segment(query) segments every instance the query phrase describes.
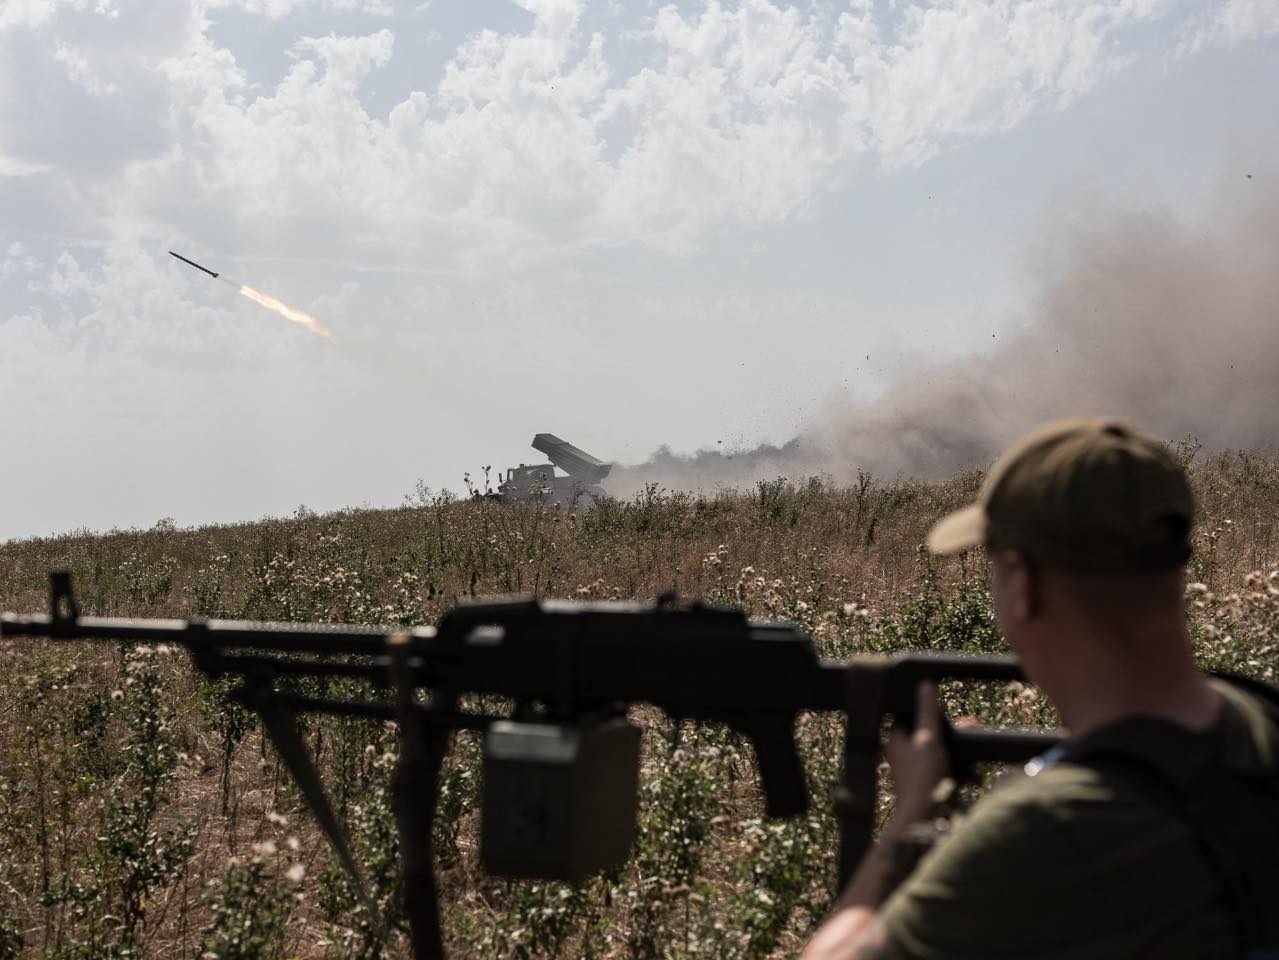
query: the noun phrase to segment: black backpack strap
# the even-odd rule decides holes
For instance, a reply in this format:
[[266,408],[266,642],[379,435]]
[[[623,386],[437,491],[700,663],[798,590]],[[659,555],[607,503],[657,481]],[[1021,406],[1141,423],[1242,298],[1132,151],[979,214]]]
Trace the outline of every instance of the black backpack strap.
[[[1160,806],[1175,813],[1187,823],[1221,879],[1250,957],[1257,951],[1279,951],[1279,767],[1229,768],[1219,754],[1212,732],[1199,733],[1156,718],[1134,717],[1088,735],[1068,746],[1061,760],[1120,776]],[[1258,681],[1221,677],[1271,705],[1271,714],[1279,719],[1279,690]]]

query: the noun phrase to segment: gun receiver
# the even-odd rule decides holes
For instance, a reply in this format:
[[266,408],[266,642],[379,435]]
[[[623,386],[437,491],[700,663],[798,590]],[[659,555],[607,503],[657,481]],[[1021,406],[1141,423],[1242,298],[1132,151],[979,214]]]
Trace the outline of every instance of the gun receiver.
[[[81,617],[66,573],[54,573],[49,615],[0,616],[0,636],[140,641],[183,645],[206,676],[240,678],[234,695],[257,713],[345,867],[360,876],[293,718],[299,710],[398,719],[402,741],[397,788],[417,793],[397,801],[401,832],[423,849],[405,850],[405,883],[414,876],[431,895],[406,891],[415,952],[422,958],[442,955],[429,848],[437,778],[452,729],[485,730],[481,855],[486,867],[502,874],[576,880],[626,860],[634,829],[638,734],[624,719],[628,704],[651,704],[675,719],[723,723],[749,738],[755,750],[768,817],[798,816],[809,807],[805,773],[794,737],[795,718],[802,712],[837,712],[846,715],[843,781],[836,798],[843,823],[839,876],[844,883],[872,839],[882,718],[888,713],[907,726],[913,722],[915,688],[922,679],[1013,680],[1021,674],[1010,658],[920,654],[833,661],[819,658],[809,636],[793,624],[750,621],[740,611],[699,604],[582,603],[505,599],[460,604],[442,617],[437,628]],[[1058,741],[1056,733],[946,728],[955,778],[966,779],[980,762],[1022,762]],[[385,697],[341,700],[303,696],[287,689],[287,677],[338,676],[365,680]],[[497,695],[514,702],[510,717],[464,710],[458,698],[467,694]],[[417,704],[418,689],[433,693],[428,706]]]

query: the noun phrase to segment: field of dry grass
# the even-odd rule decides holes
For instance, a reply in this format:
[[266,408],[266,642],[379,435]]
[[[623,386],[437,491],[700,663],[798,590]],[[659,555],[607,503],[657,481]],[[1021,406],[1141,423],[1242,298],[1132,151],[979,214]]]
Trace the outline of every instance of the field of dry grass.
[[[518,592],[566,598],[649,598],[671,589],[802,623],[827,655],[910,648],[997,650],[981,570],[975,559],[930,562],[919,546],[931,521],[973,494],[980,477],[967,473],[942,483],[762,484],[754,490],[710,496],[650,492],[627,502],[609,502],[585,516],[418,493],[400,510],[348,512],[197,530],[154,529],[0,544],[0,610],[43,611],[50,568],[73,569],[84,613],[109,615],[193,615],[364,623],[431,623],[460,596]],[[0,656],[0,957],[364,957],[405,955],[399,941],[383,949],[253,718],[193,672],[181,652],[9,640]],[[646,715],[639,838],[627,868],[582,886],[497,881],[477,871],[474,844],[478,743],[461,734],[445,771],[437,840],[448,942],[456,956],[763,957],[791,955],[829,901],[835,826],[823,803],[805,821],[762,822],[752,763],[738,738],[716,729],[685,729],[676,741],[660,716]],[[1271,678],[1279,659],[1279,456],[1241,453],[1193,463],[1201,511],[1188,607],[1203,662]],[[398,920],[389,775],[396,747],[392,729],[364,720],[310,720],[307,733],[387,917]],[[814,717],[798,730],[818,797],[836,774],[835,727]],[[990,723],[1046,719],[1033,694],[1001,689],[962,703]]]

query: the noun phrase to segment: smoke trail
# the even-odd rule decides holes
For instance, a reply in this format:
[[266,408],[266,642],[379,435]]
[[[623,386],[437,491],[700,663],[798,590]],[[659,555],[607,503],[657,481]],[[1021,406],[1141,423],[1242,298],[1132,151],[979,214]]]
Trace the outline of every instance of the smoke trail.
[[1029,310],[1034,322],[995,351],[959,362],[909,371],[874,402],[852,407],[808,426],[791,442],[728,455],[712,450],[681,457],[663,448],[645,464],[614,469],[609,490],[622,496],[651,481],[676,490],[748,485],[760,479],[825,474],[845,481],[861,467],[879,475],[939,476],[967,466],[985,465],[1010,440],[1044,419],[1080,413],[1127,416],[1170,441],[1193,435],[1209,449],[1274,447],[1279,441],[1279,170],[1240,179],[1223,190],[1209,223],[1186,222],[1169,211],[1124,211],[1089,215],[1053,225],[1038,270],[1037,295]]
[[320,324],[314,317],[307,313],[287,305],[277,299],[246,285],[237,284],[233,281],[227,280],[237,287],[240,294],[273,311],[294,323],[300,325],[315,334],[324,338],[331,338],[331,332]]

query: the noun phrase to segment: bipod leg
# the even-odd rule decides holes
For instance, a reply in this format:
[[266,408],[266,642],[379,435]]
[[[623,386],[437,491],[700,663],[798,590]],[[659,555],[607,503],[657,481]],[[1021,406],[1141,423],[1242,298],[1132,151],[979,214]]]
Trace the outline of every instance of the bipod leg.
[[844,890],[872,843],[877,809],[878,768],[880,756],[880,734],[884,697],[884,675],[881,667],[874,664],[860,666],[855,664],[850,671],[847,692],[842,782],[836,793],[836,810],[841,826],[836,893],[837,898]]
[[338,821],[292,713],[271,687],[262,681],[252,681],[242,689],[244,696],[262,719],[266,734],[302,793],[305,800],[354,885],[358,896],[368,911],[375,933],[383,944],[389,944],[387,928],[360,868],[353,856],[344,831]]
[[399,633],[389,638],[388,643],[400,736],[400,752],[394,780],[394,804],[399,834],[404,905],[410,929],[415,960],[443,960],[444,954],[438,895],[433,860],[433,824],[437,802],[440,770],[449,747],[450,730],[444,719],[456,706],[456,694],[436,691],[430,708],[424,709],[418,704],[408,659],[409,634]]

